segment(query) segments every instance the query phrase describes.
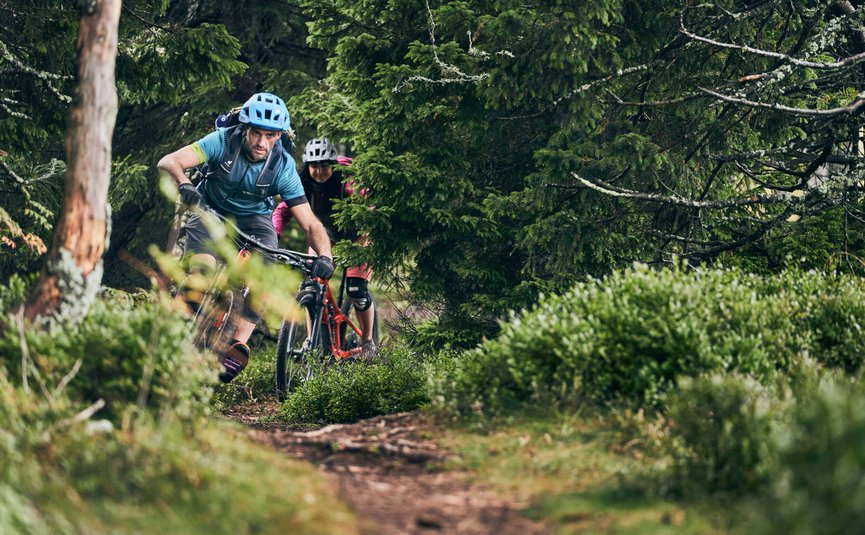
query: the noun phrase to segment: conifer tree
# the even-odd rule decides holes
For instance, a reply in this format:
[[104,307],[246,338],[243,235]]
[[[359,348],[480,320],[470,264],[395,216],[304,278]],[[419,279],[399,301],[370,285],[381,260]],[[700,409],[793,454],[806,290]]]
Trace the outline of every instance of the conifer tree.
[[529,304],[540,292],[561,290],[577,278],[602,275],[636,260],[663,265],[683,256],[692,264],[719,261],[744,264],[762,271],[777,269],[798,243],[830,244],[808,252],[806,261],[824,266],[830,257],[862,251],[863,244],[849,228],[861,225],[859,191],[861,182],[860,115],[863,108],[862,11],[846,1],[682,3],[664,0],[641,1],[553,2],[399,0],[395,1],[303,0],[311,18],[311,44],[330,53],[328,78],[313,91],[317,105],[298,105],[301,118],[322,125],[335,136],[351,140],[358,154],[353,169],[372,191],[367,203],[376,209],[348,204],[342,217],[370,230],[374,246],[363,254],[381,265],[403,265],[415,296],[439,304],[445,317],[491,328],[506,309]]

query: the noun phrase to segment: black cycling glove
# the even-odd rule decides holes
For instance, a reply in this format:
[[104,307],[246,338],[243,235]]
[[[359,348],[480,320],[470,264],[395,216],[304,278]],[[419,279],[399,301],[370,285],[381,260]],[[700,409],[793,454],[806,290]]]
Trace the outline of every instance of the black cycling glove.
[[184,183],[179,186],[179,191],[182,202],[188,206],[197,206],[201,201],[201,194],[192,183]]
[[310,276],[325,279],[329,279],[333,274],[335,267],[332,258],[325,256],[318,256],[313,262],[311,269]]

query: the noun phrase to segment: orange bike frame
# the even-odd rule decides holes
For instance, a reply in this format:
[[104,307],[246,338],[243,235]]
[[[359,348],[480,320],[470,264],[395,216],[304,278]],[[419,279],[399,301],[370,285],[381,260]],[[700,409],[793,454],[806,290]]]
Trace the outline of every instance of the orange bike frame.
[[[319,278],[312,279],[325,287],[325,301],[322,310],[321,325],[329,325],[330,337],[331,351],[336,361],[338,362],[361,353],[363,348],[357,347],[346,350],[342,350],[341,329],[342,324],[345,323],[355,331],[358,336],[362,336],[362,332],[337,305],[331,289],[328,280]],[[333,319],[332,325],[329,321],[332,309]]]

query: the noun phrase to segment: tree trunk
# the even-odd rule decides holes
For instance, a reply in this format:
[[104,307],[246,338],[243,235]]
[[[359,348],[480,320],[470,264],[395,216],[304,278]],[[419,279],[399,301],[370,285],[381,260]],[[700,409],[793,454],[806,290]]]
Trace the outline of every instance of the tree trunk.
[[102,281],[102,258],[110,234],[108,192],[111,164],[111,141],[117,113],[117,99],[114,74],[121,0],[83,0],[78,39],[77,86],[65,137],[65,150],[68,164],[66,173],[62,212],[53,237],[53,242],[37,285],[25,304],[24,315],[29,320],[76,322],[85,317]]

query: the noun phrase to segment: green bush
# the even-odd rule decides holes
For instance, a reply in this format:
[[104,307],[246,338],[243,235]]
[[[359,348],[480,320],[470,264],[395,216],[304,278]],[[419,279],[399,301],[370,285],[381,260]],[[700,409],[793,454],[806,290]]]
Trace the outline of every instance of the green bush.
[[684,271],[675,269],[652,270],[643,265],[599,280],[588,280],[562,295],[546,296],[532,309],[509,319],[498,337],[463,355],[456,364],[436,374],[431,393],[439,408],[458,414],[499,412],[514,404],[572,404],[587,400],[596,404],[617,400],[639,405],[660,406],[663,395],[674,387],[680,376],[695,376],[716,371],[737,371],[767,385],[784,373],[799,354],[809,354],[822,363],[859,371],[865,354],[865,338],[861,337],[858,318],[865,317],[865,290],[856,278],[816,273],[789,272],[766,278],[726,269]]
[[714,374],[693,379],[687,378],[680,381],[679,390],[668,399],[668,416],[671,423],[667,447],[673,458],[674,486],[678,492],[690,494],[723,492],[740,494],[760,489],[766,482],[774,454],[770,438],[773,429],[783,418],[785,404],[773,390],[748,377]]
[[25,301],[30,282],[17,274],[12,276],[4,286],[0,286],[0,310],[4,315],[7,311],[11,311]]
[[865,391],[862,384],[851,383],[849,379],[826,377],[810,396],[801,396],[797,404],[790,424],[775,436],[774,446],[778,451],[778,463],[772,482],[763,501],[759,504],[754,516],[756,526],[753,532],[787,534],[844,534],[860,531],[865,524]]
[[71,378],[65,390],[72,399],[88,402],[103,399],[107,405],[101,414],[117,422],[129,408],[147,409],[154,412],[169,411],[178,416],[190,417],[206,409],[216,374],[216,360],[197,351],[190,342],[188,318],[151,296],[134,298],[128,294],[116,293],[97,300],[81,323],[73,328],[44,331],[29,329],[21,330],[12,319],[6,317],[6,327],[0,337],[0,367],[5,367],[12,376],[21,376],[21,362],[28,361],[33,363],[32,381],[41,380],[51,389],[77,366],[81,367]]
[[76,495],[63,506],[51,500],[64,492],[64,481],[50,470],[45,471],[35,457],[37,451],[50,451],[52,439],[61,434],[80,433],[82,425],[69,426],[62,423],[71,420],[75,414],[74,406],[61,397],[48,403],[38,400],[32,390],[15,387],[10,381],[4,369],[0,368],[0,451],[0,533],[69,533],[73,531],[66,526],[66,515],[74,515]]
[[41,535],[93,533],[131,534],[162,533],[219,534],[254,533],[352,533],[354,521],[315,474],[313,469],[243,440],[243,432],[224,424],[218,426],[201,419],[180,422],[167,412],[156,422],[146,416],[120,429],[79,416],[83,407],[62,395],[46,398],[41,391],[14,385],[0,368],[0,533],[22,533]]
[[329,368],[298,388],[283,404],[282,413],[285,418],[294,422],[350,422],[382,414],[387,414],[415,409],[427,402],[426,377],[423,365],[416,354],[404,347],[382,348],[380,355],[385,358],[378,364],[368,364],[362,361],[347,361]]

